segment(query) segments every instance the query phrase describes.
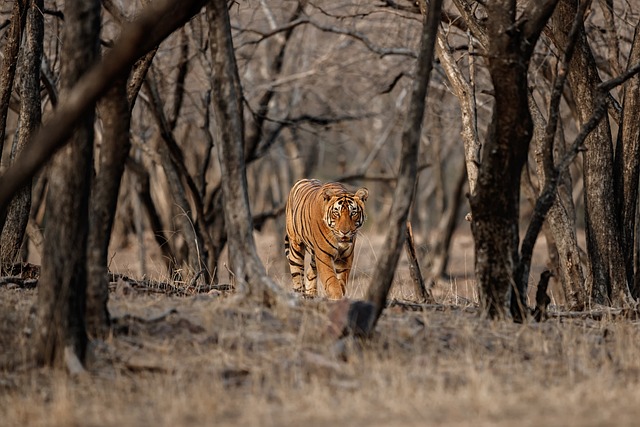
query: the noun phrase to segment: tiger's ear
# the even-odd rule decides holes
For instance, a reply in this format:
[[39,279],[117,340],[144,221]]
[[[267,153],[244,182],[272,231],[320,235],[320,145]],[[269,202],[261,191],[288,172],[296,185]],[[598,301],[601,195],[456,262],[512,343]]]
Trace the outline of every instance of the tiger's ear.
[[328,201],[333,197],[339,194],[339,191],[335,189],[329,188],[325,188],[322,192],[324,200],[327,201]]
[[363,187],[363,188],[358,189],[355,194],[355,196],[359,198],[364,202],[367,200],[369,192],[368,193],[368,189]]

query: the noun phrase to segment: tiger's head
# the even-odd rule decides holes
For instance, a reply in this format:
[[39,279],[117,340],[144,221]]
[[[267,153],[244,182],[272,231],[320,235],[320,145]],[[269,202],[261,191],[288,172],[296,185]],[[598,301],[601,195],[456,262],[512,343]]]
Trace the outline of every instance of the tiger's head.
[[354,193],[350,193],[338,188],[325,188],[323,191],[324,209],[325,214],[324,219],[326,224],[340,243],[352,243],[358,230],[364,223],[366,219],[365,208],[364,202],[368,199],[368,190],[365,188],[360,188]]

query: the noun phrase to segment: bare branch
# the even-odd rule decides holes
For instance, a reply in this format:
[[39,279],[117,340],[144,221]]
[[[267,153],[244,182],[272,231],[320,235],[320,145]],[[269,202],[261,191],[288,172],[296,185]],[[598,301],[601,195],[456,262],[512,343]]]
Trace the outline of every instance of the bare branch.
[[32,176],[40,169],[55,152],[65,144],[75,124],[89,111],[93,111],[92,105],[103,95],[113,82],[131,67],[137,59],[151,50],[166,37],[200,11],[206,1],[202,0],[185,0],[178,2],[171,0],[162,0],[154,3],[145,9],[138,19],[126,26],[120,38],[112,50],[107,53],[102,60],[81,78],[68,94],[64,103],[60,105],[48,123],[42,127],[13,166],[8,169],[0,179],[0,211],[3,210],[11,196]]

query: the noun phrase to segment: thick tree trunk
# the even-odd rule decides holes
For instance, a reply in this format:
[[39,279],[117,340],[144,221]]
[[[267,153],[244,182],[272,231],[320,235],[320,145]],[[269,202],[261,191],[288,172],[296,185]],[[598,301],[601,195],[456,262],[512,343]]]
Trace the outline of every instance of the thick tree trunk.
[[[622,245],[622,236],[619,216],[616,211],[617,205],[611,202],[611,197],[614,193],[613,160],[613,147],[608,119],[606,115],[586,140],[585,145],[586,150],[583,155],[585,192],[585,213],[587,248],[590,263],[592,291],[592,296],[596,302],[617,305],[626,305],[629,294]],[[585,32],[583,28],[578,34],[577,44],[569,66],[568,82],[576,101],[580,121],[585,124],[594,113],[597,96],[597,87],[601,82],[594,57],[588,45]],[[564,50],[568,43],[568,32],[577,10],[577,0],[561,0],[552,20],[552,38],[559,49]]]
[[217,146],[221,171],[224,214],[228,240],[229,262],[237,284],[249,295],[267,304],[276,303],[276,297],[283,294],[283,290],[276,285],[268,276],[258,256],[253,235],[253,223],[249,205],[244,154],[244,126],[242,106],[243,97],[235,58],[227,3],[223,0],[212,0],[207,6],[213,69],[213,98],[216,126],[218,131]]
[[[87,340],[85,325],[86,251],[88,220],[88,206],[92,168],[93,128],[94,114],[86,112],[83,119],[76,128],[67,147],[55,155],[51,162],[47,208],[47,222],[42,269],[39,286],[36,327],[34,333],[35,358],[38,363],[62,367],[74,354],[81,362],[85,355]],[[96,60],[99,52],[100,4],[98,0],[68,0],[65,5],[65,28],[63,36],[61,83],[61,92],[68,95],[74,85]]]
[[528,92],[527,79],[528,66],[531,54],[541,31],[553,10],[554,2],[531,3],[516,22],[515,2],[506,0],[487,3],[487,15],[491,17],[491,25],[487,26],[487,49],[488,67],[493,84],[495,99],[490,127],[484,144],[476,192],[470,198],[472,217],[471,225],[475,243],[476,267],[476,278],[479,284],[483,312],[493,318],[505,317],[511,293],[511,312],[515,320],[520,320],[525,314],[526,298],[523,288],[517,286],[516,271],[519,264],[519,211],[521,171],[527,159],[529,145],[532,135],[533,126],[527,103]]
[[440,19],[442,0],[432,0],[424,20],[420,49],[415,76],[412,87],[412,92],[408,115],[402,135],[402,145],[399,171],[390,214],[390,223],[389,232],[386,238],[386,244],[380,256],[367,293],[366,298],[374,307],[374,317],[371,321],[371,330],[375,326],[385,306],[386,300],[392,283],[399,258],[405,238],[406,222],[413,199],[417,172],[417,162],[422,126],[424,119],[425,104],[434,53],[436,36]]
[[[11,152],[11,162],[15,160],[16,156],[20,154],[41,123],[40,78],[40,68],[42,57],[44,30],[44,21],[42,13],[43,5],[43,0],[31,0],[27,12],[25,39],[24,47],[21,53],[21,68],[20,95],[21,99],[19,117],[19,128]],[[0,269],[17,261],[24,238],[31,207],[31,179],[14,196],[8,208],[0,236]]]

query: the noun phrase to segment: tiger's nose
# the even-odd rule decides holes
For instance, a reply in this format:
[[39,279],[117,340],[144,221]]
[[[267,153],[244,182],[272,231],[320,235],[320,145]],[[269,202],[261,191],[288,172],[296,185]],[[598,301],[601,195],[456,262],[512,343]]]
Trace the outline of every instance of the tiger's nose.
[[354,234],[350,231],[338,231],[338,237],[340,241],[344,242],[348,242],[352,241],[353,235]]

